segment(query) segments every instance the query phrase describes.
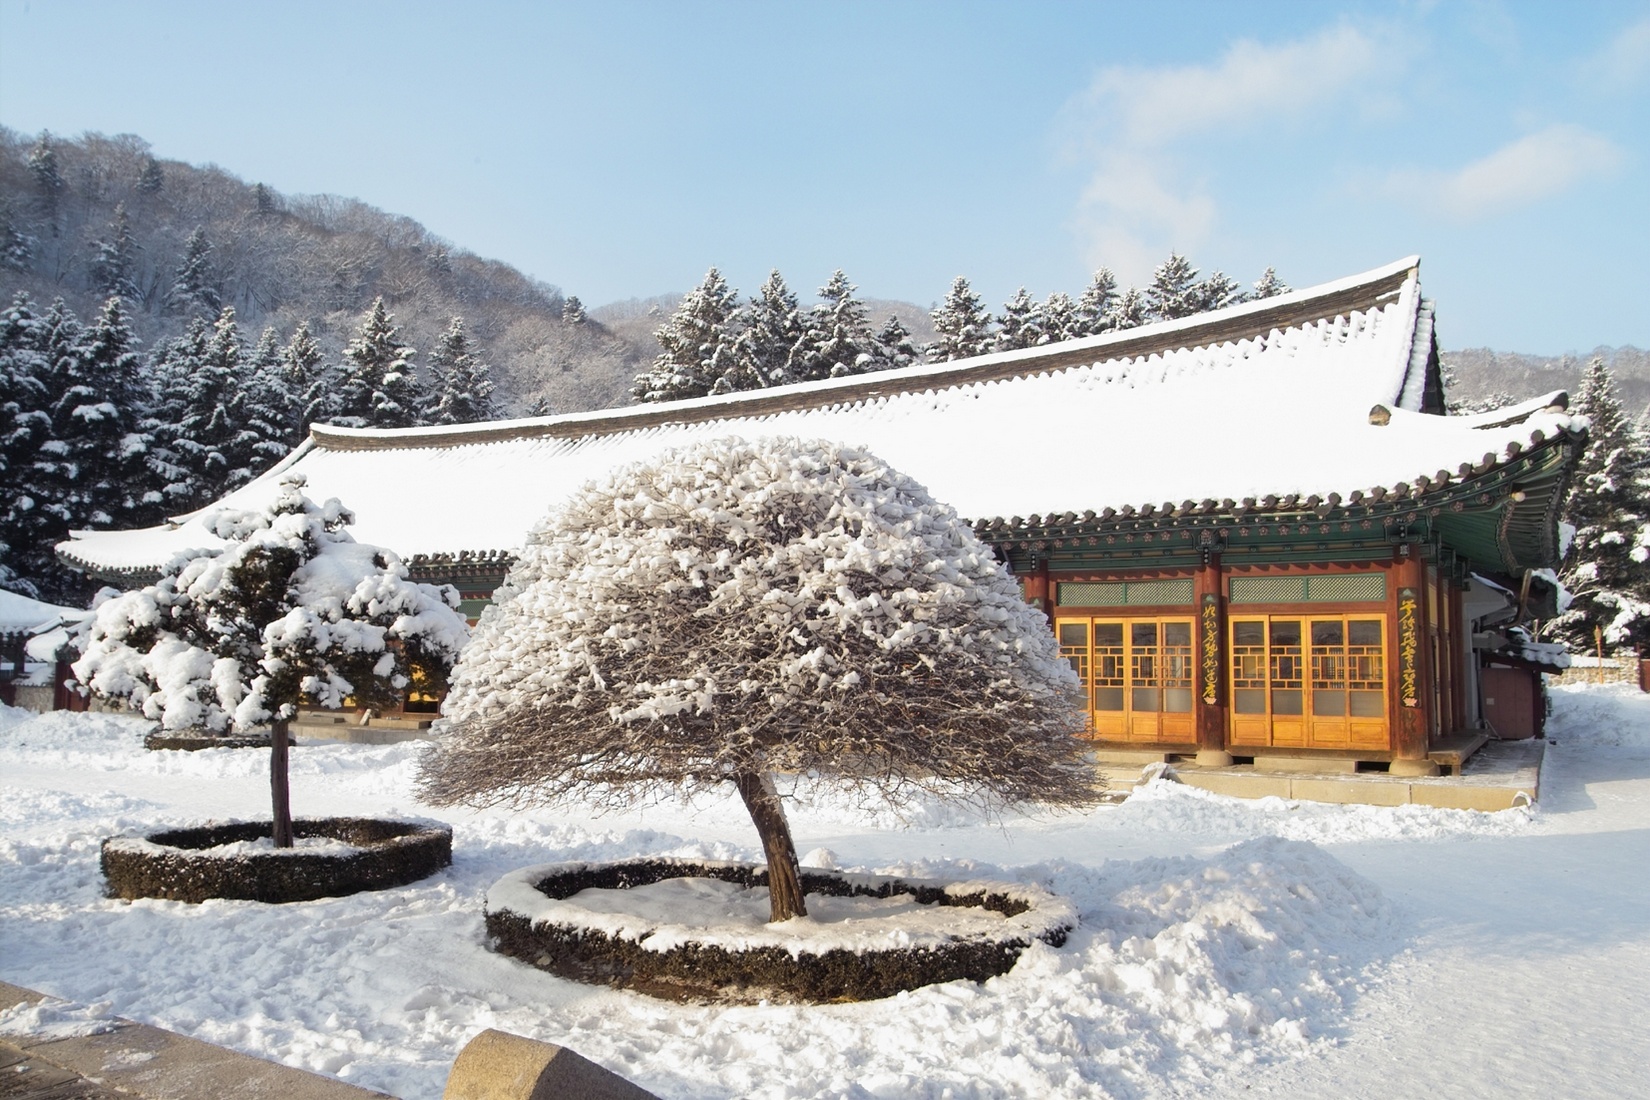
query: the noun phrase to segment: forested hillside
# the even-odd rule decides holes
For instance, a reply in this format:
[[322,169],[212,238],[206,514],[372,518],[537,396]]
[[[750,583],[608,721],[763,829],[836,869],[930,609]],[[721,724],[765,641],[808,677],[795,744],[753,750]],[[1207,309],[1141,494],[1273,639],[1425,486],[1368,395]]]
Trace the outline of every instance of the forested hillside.
[[1450,395],[1487,407],[1518,401],[1560,389],[1567,390],[1573,398],[1579,394],[1589,363],[1598,358],[1609,368],[1624,414],[1650,428],[1650,353],[1630,346],[1616,348],[1600,347],[1586,354],[1543,357],[1478,348],[1462,349],[1443,352],[1443,361],[1456,377]]
[[[404,344],[427,355],[455,316],[463,317],[478,354],[492,365],[503,412],[520,412],[536,402],[559,412],[625,403],[632,376],[644,367],[650,349],[613,337],[599,324],[564,325],[562,290],[443,241],[409,218],[386,213],[357,200],[328,195],[287,196],[218,168],[157,159],[143,139],[132,135],[26,136],[0,127],[0,295],[7,301],[24,291],[42,308],[60,296],[81,319],[93,316],[113,292],[126,297],[133,331],[147,349],[186,332],[190,318],[229,306],[252,338],[269,326],[283,342],[306,323],[325,360],[336,361],[370,303],[381,297],[396,317]],[[414,369],[422,372],[425,358],[413,357]]]

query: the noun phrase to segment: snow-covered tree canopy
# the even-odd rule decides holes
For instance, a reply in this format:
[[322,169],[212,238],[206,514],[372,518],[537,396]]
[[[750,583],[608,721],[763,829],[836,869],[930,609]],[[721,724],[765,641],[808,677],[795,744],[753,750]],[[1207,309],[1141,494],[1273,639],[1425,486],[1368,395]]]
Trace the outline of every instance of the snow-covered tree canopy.
[[1094,797],[1093,771],[1082,763],[1082,694],[1042,615],[1024,602],[1014,581],[954,511],[866,451],[827,442],[733,439],[674,450],[581,490],[538,528],[454,673],[438,750],[424,761],[423,796],[437,803],[530,804],[573,796],[615,806],[658,793],[661,785],[692,788],[776,773],[818,774],[891,799],[923,789],[976,798],[989,805],[1026,801],[1076,805]]
[[469,634],[452,589],[408,582],[406,568],[391,552],[354,541],[344,528],[354,517],[334,498],[319,506],[302,494],[303,477],[284,478],[275,499],[262,511],[222,510],[210,519],[213,532],[231,543],[221,551],[194,552],[174,560],[156,584],[109,599],[99,607],[85,654],[74,666],[75,674],[98,695],[123,699],[168,728],[240,729],[292,717],[301,701],[337,708],[350,696],[362,707],[394,703],[414,677],[439,689]]

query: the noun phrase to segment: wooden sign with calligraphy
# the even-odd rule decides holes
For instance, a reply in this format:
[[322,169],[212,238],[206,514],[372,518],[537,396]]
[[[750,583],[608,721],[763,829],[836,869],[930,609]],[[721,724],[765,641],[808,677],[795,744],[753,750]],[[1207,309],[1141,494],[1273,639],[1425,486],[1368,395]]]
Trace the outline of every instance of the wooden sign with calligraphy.
[[1418,664],[1419,660],[1418,601],[1416,590],[1412,588],[1401,588],[1398,595],[1399,673],[1400,700],[1403,707],[1414,708],[1419,706]]
[[1217,595],[1207,593],[1203,598],[1201,612],[1202,647],[1201,662],[1203,703],[1214,706],[1219,700],[1220,662],[1220,619]]

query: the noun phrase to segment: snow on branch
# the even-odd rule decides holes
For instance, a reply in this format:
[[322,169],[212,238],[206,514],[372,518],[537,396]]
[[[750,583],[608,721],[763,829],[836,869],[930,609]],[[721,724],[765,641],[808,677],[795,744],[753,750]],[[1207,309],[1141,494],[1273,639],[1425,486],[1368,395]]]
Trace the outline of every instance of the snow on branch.
[[818,775],[895,801],[921,790],[970,795],[988,807],[1020,802],[1081,805],[1095,797],[1094,771],[1083,762],[1082,692],[1043,618],[967,525],[917,484],[863,450],[820,441],[731,439],[674,450],[579,491],[537,530],[457,668],[438,728],[440,748],[425,760],[421,793],[434,803],[531,804],[574,798],[606,806],[773,772]]

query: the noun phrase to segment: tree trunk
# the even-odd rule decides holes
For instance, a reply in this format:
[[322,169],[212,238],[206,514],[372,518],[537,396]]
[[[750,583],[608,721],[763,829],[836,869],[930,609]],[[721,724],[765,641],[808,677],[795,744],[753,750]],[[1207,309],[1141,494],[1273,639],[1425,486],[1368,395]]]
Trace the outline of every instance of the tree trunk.
[[781,801],[769,773],[742,772],[735,775],[735,783],[761,838],[767,863],[770,886],[770,923],[806,915],[798,857]]
[[288,772],[288,719],[278,719],[272,724],[271,739],[271,782],[273,817],[273,843],[276,848],[293,848],[293,830],[291,817]]

